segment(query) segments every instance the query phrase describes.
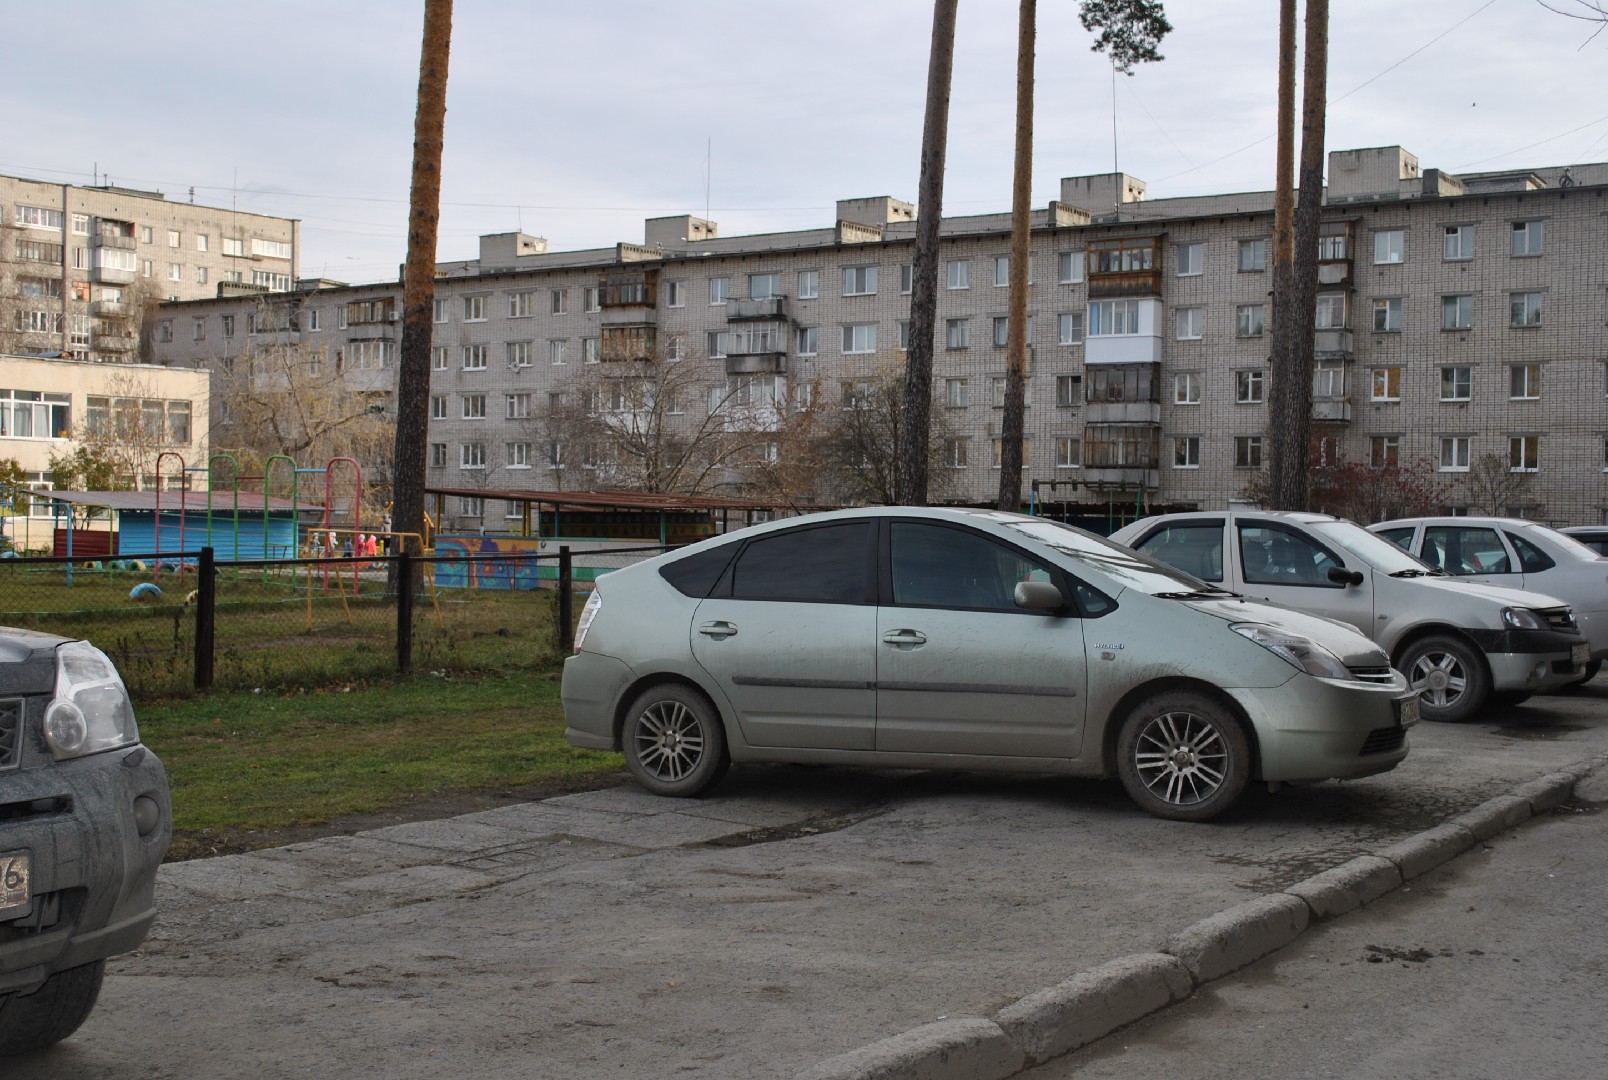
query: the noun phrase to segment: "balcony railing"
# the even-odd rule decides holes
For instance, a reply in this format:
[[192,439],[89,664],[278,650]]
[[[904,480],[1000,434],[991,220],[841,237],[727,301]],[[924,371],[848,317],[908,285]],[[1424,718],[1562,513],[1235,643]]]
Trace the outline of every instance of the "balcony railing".
[[771,320],[787,318],[786,296],[773,296],[760,298],[734,299],[729,302],[727,308],[727,321]]
[[132,251],[136,250],[136,242],[135,237],[115,234],[98,233],[92,238],[94,247]]
[[1349,328],[1325,328],[1316,330],[1314,336],[1314,355],[1318,358],[1350,358],[1354,352],[1353,331]]

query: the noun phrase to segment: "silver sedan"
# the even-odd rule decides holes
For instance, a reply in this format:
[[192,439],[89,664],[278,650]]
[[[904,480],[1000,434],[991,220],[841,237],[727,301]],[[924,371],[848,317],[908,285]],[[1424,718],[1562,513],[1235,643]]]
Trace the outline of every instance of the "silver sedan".
[[623,751],[631,774],[647,790],[667,796],[696,796],[717,782],[733,762],[790,762],[875,767],[969,769],[1119,777],[1134,801],[1159,817],[1203,821],[1227,810],[1250,782],[1305,782],[1383,773],[1404,759],[1419,702],[1376,645],[1343,624],[1238,597],[1103,538],[1043,519],[988,511],[890,507],[837,512],[784,520],[709,540],[600,577],[577,626],[576,653],[565,662],[562,695],[571,744]]

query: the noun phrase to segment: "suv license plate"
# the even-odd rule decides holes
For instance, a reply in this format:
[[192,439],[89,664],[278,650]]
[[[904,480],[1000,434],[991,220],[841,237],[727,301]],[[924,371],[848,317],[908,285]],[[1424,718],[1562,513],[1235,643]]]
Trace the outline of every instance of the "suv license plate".
[[1586,643],[1578,643],[1571,646],[1571,663],[1575,666],[1581,666],[1587,664],[1589,660],[1589,645]]
[[1421,717],[1421,710],[1420,701],[1417,695],[1409,698],[1399,701],[1399,715],[1400,725],[1404,728],[1417,724]]
[[24,852],[0,853],[0,914],[10,918],[26,915],[31,904],[30,883],[30,856]]

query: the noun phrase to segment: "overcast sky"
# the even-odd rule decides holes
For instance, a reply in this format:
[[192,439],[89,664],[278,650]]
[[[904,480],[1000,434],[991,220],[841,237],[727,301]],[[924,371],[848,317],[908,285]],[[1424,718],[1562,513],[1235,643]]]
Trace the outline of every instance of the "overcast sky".
[[[606,3],[456,0],[451,58],[439,258],[474,258],[480,233],[520,230],[548,238],[552,251],[642,241],[642,218],[707,210],[725,235],[831,225],[835,199],[884,194],[915,201],[931,12],[929,0],[612,0]],[[358,282],[394,279],[403,257],[423,0],[276,0],[265,5],[173,0],[74,0],[10,13],[0,173],[82,184],[104,181],[219,206],[301,219],[301,273]],[[1402,144],[1424,167],[1459,172],[1608,160],[1608,33],[1581,48],[1592,28],[1526,0],[1333,0],[1329,70],[1329,149]],[[1146,181],[1152,198],[1272,187],[1277,0],[1166,0],[1174,31],[1161,46],[1167,59],[1116,79],[1113,149],[1113,74],[1076,20],[1074,0],[1040,2],[1033,204],[1058,197],[1060,177],[1121,169]],[[958,214],[1008,210],[1014,124],[1015,0],[960,0],[944,211]]]

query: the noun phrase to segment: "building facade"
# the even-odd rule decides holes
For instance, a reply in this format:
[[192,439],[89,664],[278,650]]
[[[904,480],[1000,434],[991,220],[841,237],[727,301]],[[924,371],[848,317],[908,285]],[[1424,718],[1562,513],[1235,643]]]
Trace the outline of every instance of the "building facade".
[[199,299],[229,292],[289,291],[296,280],[299,243],[298,221],[168,200],[160,193],[109,187],[87,187],[0,176],[0,309],[0,350],[22,354],[66,355],[81,359],[125,361],[140,355],[144,314],[155,302]]
[[[1455,176],[1425,169],[1400,146],[1332,152],[1322,215],[1313,408],[1320,459],[1420,468],[1437,480],[1452,511],[1478,502],[1467,481],[1483,460],[1512,481],[1503,508],[1569,524],[1604,521],[1608,506],[1608,164]],[[721,238],[714,223],[688,216],[648,220],[643,243],[590,251],[548,253],[544,240],[515,233],[482,237],[479,259],[438,266],[428,448],[430,486],[511,490],[602,487],[600,463],[567,455],[550,415],[566,397],[606,376],[615,362],[696,365],[724,389],[682,405],[688,422],[739,399],[787,409],[851,406],[863,381],[902,363],[909,316],[915,208],[889,197],[840,201],[832,228]],[[1033,214],[1024,492],[1049,513],[1222,506],[1254,488],[1267,459],[1272,192],[1146,201],[1143,181],[1116,174],[1063,179],[1060,199]],[[1009,214],[944,220],[934,361],[935,407],[943,413],[942,492],[953,502],[991,503],[996,495],[1005,376]],[[400,340],[400,285],[301,288],[282,298],[219,298],[163,306],[160,360],[187,366],[222,366],[270,339],[321,348],[379,394],[391,387]],[[452,525],[500,527],[503,508],[465,498]],[[745,479],[734,469],[714,478],[735,490]]]

